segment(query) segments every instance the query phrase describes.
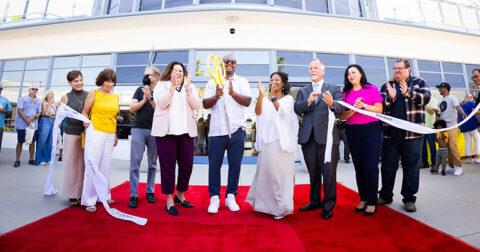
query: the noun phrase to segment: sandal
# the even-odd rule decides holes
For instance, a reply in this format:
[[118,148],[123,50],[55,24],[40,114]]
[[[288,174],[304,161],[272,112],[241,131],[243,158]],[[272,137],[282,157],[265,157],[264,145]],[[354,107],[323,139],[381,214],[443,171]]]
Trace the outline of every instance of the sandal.
[[87,206],[86,209],[87,212],[95,212],[96,210],[96,206]]

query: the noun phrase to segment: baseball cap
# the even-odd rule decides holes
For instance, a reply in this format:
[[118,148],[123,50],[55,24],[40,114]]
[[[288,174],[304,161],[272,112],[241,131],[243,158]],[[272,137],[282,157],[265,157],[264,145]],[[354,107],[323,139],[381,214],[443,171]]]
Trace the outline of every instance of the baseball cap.
[[435,85],[437,86],[435,87],[439,89],[444,87],[447,88],[448,92],[449,90],[450,92],[451,88],[450,84],[446,82],[443,82],[438,85]]

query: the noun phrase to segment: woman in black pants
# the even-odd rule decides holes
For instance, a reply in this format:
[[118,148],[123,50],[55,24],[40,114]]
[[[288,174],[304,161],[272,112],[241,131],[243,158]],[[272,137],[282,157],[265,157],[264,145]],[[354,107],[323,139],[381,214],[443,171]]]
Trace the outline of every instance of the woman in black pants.
[[[376,206],[378,185],[378,176],[379,172],[378,165],[381,151],[382,133],[382,128],[378,119],[363,115],[351,110],[340,115],[340,119],[347,120],[347,127],[346,132],[350,150],[355,168],[357,185],[360,198],[360,202],[355,209],[355,212],[363,212],[365,216],[370,216],[374,214],[376,210]],[[358,108],[373,112],[382,113],[383,108],[382,101],[382,97],[378,89],[375,85],[368,83],[365,73],[360,65],[350,65],[346,70],[344,76],[344,87],[342,95],[345,102]]]

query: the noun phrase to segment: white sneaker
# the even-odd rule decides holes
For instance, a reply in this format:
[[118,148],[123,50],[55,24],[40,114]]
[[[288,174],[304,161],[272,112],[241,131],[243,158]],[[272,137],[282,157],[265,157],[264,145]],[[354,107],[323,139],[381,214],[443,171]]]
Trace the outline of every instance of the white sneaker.
[[475,164],[480,164],[480,159],[479,158],[475,158],[474,161]]
[[235,197],[233,194],[228,194],[226,199],[225,204],[229,209],[230,211],[235,212],[240,210],[240,208],[236,202]]
[[219,196],[217,195],[213,195],[215,196],[211,196],[210,200],[210,204],[208,208],[208,213],[218,213],[218,211],[220,203]]
[[448,174],[453,174],[454,172],[454,168],[448,167],[445,169],[445,172]]
[[454,170],[454,174],[455,176],[459,176],[463,174],[463,168],[461,167],[455,167]]
[[46,166],[48,164],[46,162],[42,162],[38,165],[42,166]]

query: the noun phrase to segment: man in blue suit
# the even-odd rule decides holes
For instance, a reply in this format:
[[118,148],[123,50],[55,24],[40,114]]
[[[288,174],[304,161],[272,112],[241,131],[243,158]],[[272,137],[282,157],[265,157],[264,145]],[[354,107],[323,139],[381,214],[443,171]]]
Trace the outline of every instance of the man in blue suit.
[[[307,211],[322,208],[322,218],[327,219],[333,217],[333,211],[336,201],[336,172],[339,155],[339,139],[336,127],[333,127],[333,142],[330,162],[325,163],[324,158],[326,147],[328,120],[329,110],[337,114],[343,112],[343,107],[334,100],[342,100],[340,87],[325,82],[323,78],[325,73],[325,66],[319,59],[314,59],[309,63],[308,70],[312,83],[300,89],[298,92],[294,108],[295,112],[303,118],[300,124],[298,139],[298,143],[302,145],[302,150],[306,163],[310,178],[310,202],[300,208],[300,211]],[[322,203],[321,196],[321,192],[322,178],[323,176],[324,197]]]

